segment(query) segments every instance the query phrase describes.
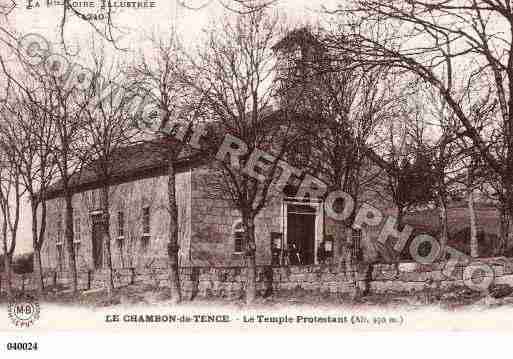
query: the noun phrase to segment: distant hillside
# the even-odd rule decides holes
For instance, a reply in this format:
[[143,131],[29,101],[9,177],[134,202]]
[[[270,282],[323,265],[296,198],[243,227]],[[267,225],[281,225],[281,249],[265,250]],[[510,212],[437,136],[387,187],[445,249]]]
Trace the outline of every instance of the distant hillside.
[[[497,244],[499,232],[499,219],[498,212],[495,208],[481,204],[476,204],[476,210],[480,256],[494,256],[494,249]],[[449,245],[465,253],[470,254],[470,221],[467,208],[465,203],[455,203],[448,209]],[[439,233],[439,226],[438,211],[435,209],[418,212],[414,214],[410,214],[405,217],[405,222],[413,227],[419,232],[428,233],[437,237]]]

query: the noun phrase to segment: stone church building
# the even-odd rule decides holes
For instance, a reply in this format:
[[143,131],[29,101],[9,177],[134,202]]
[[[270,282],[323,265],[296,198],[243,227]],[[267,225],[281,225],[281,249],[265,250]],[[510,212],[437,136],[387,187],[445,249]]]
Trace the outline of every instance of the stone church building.
[[[163,263],[166,259],[169,224],[167,197],[167,167],[164,157],[165,146],[155,142],[146,142],[123,149],[116,157],[112,183],[109,188],[111,253],[114,268],[151,266]],[[176,187],[178,210],[180,257],[180,266],[243,266],[243,229],[239,212],[227,200],[212,194],[218,189],[213,187],[218,174],[214,167],[206,163],[198,156],[183,152],[177,164]],[[256,218],[257,263],[262,265],[275,263],[314,264],[342,255],[342,245],[348,241],[346,228],[326,215],[323,201],[319,199],[306,200],[275,193],[269,203]],[[93,172],[84,170],[73,183],[74,247],[78,269],[105,269],[107,252],[102,233],[100,201],[101,186]],[[66,272],[68,263],[67,246],[64,236],[64,200],[57,185],[47,194],[47,223],[46,238],[41,252],[43,268]],[[283,248],[297,248],[294,258],[284,258]],[[361,233],[355,232],[357,238]]]
[[[110,187],[110,231],[113,268],[154,266],[166,260],[169,225],[167,201],[167,167],[165,159],[165,147],[157,142],[146,142],[125,148],[116,155]],[[239,212],[232,206],[230,201],[213,195],[212,179],[218,176],[211,163],[206,163],[199,155],[184,150],[177,161],[176,188],[178,208],[179,234],[179,258],[181,266],[244,266],[243,249],[243,229]],[[311,200],[289,197],[282,193],[276,193],[256,218],[256,257],[258,265],[279,264],[316,264],[343,256],[345,250],[357,250],[362,234],[360,230],[350,230],[326,215],[324,202],[320,199]],[[103,242],[100,205],[99,201],[101,184],[93,172],[85,169],[73,180],[74,247],[78,269],[100,269],[106,266],[106,246]],[[68,266],[68,250],[64,235],[64,200],[58,186],[54,185],[47,197],[47,226],[46,237],[41,253],[43,269],[66,271]]]

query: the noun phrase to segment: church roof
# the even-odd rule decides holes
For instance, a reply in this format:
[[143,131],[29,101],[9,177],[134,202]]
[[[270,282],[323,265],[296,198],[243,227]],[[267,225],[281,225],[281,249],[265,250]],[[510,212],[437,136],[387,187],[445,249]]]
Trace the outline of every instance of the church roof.
[[[109,170],[110,174],[109,185],[133,181],[139,179],[167,174],[168,152],[174,144],[163,139],[158,140],[144,141],[127,146],[120,147],[112,153]],[[73,193],[102,187],[103,182],[99,175],[98,166],[98,162],[93,162],[86,165],[71,178],[71,186]],[[207,158],[205,152],[193,149],[190,145],[184,145],[175,164],[177,171],[204,163]],[[265,115],[258,124],[259,128],[269,127],[266,131],[279,126],[281,111],[273,111],[270,107],[262,110]],[[45,198],[50,199],[62,196],[63,185],[61,180],[56,180],[47,190]],[[219,138],[224,133],[228,132],[220,122],[213,122],[207,125],[210,137]]]
[[[120,148],[113,152],[110,165],[110,171],[111,175],[110,184],[116,184],[138,179],[161,175],[165,175],[168,161],[166,156],[171,145],[161,140],[154,140],[152,141],[146,141]],[[95,162],[85,166],[85,167],[71,178],[71,187],[74,192],[78,192],[101,187],[103,184],[98,175],[98,171],[95,171]],[[184,146],[176,162],[177,170],[190,166],[193,162],[201,157],[200,151],[195,151],[189,146]],[[62,180],[58,180],[51,185],[47,190],[46,199],[54,198],[62,195]]]
[[[111,156],[109,185],[124,183],[144,178],[167,175],[168,152],[174,144],[169,141],[160,139],[141,142],[117,149]],[[71,177],[71,188],[74,193],[99,188],[104,184],[96,169],[97,163],[93,162]],[[314,120],[303,114],[283,114],[283,110],[274,111],[270,108],[264,110],[265,116],[257,126],[262,129],[267,126],[266,132],[273,133],[273,129],[278,129],[284,116],[292,116],[295,123],[307,123]],[[196,150],[188,145],[184,145],[175,163],[177,173],[185,169],[197,166],[208,161],[208,155],[203,151]],[[220,140],[223,133],[232,132],[221,124],[213,122],[208,127],[209,135]],[[62,180],[57,180],[48,188],[45,198],[50,199],[62,196]],[[386,169],[389,165],[372,150],[365,147],[366,156],[381,168]]]

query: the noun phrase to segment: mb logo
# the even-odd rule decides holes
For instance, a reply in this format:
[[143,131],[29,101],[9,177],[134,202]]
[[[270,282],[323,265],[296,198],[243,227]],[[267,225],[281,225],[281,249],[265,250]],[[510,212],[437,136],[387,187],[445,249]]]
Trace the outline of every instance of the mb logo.
[[21,305],[16,305],[14,309],[15,314],[19,316],[27,316],[31,315],[34,311],[34,308],[31,306],[33,305],[25,304],[19,304]]
[[8,314],[13,324],[19,327],[28,327],[32,325],[36,321],[39,319],[40,311],[40,307],[37,299],[31,296],[27,295],[20,295],[10,300],[8,307]]

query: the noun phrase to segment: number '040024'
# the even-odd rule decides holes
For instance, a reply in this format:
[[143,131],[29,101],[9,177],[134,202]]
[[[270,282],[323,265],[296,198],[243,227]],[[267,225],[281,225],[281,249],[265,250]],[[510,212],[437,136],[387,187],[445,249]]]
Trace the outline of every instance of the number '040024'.
[[36,342],[10,342],[8,343],[7,344],[7,350],[32,351],[38,350],[38,343]]

